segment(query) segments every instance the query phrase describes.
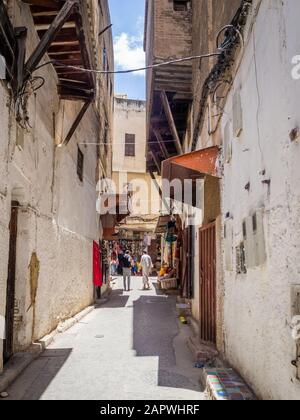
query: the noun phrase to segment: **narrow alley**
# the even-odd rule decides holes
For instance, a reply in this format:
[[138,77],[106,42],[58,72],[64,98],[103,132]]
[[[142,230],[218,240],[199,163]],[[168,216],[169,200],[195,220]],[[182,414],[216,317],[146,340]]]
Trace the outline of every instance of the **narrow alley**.
[[169,400],[203,400],[199,382],[199,370],[195,369],[192,357],[185,344],[188,326],[179,326],[176,310],[176,299],[172,296],[165,296],[153,287],[151,291],[142,291],[142,278],[136,277],[133,283],[133,292],[123,292],[121,280],[117,280],[110,298],[104,305],[96,309],[71,329],[60,335],[50,347],[34,362],[27,369],[8,390],[10,400]]
[[202,401],[300,400],[300,5],[297,0],[0,0],[0,402],[27,400],[90,400],[118,407],[119,401],[148,401],[151,409],[159,400],[168,410],[174,400],[187,407],[202,407]]

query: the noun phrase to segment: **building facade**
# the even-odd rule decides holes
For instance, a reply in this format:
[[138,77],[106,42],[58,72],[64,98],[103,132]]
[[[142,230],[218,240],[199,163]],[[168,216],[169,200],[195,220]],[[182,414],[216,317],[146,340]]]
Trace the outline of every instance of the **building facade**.
[[[109,29],[99,35],[110,23],[108,4],[106,0],[78,2],[25,2],[10,0],[0,2],[2,27],[0,49],[2,61],[6,63],[6,71],[0,83],[1,134],[0,157],[0,314],[5,323],[6,334],[1,329],[0,350],[0,373],[4,364],[14,353],[25,350],[33,343],[54,330],[60,322],[74,315],[93,302],[93,241],[100,242],[99,216],[96,211],[97,189],[98,180],[111,174],[111,132],[112,120],[113,77],[94,76],[67,66],[103,69],[113,69],[112,35]],[[106,155],[103,147],[110,150]]]
[[[193,316],[197,323],[197,339],[215,345],[221,356],[237,370],[253,389],[258,397],[264,399],[300,399],[299,365],[299,286],[299,195],[299,169],[296,162],[299,154],[299,124],[297,112],[300,85],[292,64],[296,63],[295,54],[299,49],[299,31],[296,21],[299,14],[299,3],[293,0],[283,3],[276,0],[232,1],[194,1],[182,2],[180,10],[176,10],[176,2],[159,2],[165,13],[161,13],[155,1],[149,2],[147,20],[154,33],[160,33],[155,23],[158,12],[167,24],[171,12],[184,25],[187,10],[193,10],[190,25],[192,45],[184,56],[196,56],[214,53],[214,57],[193,61],[191,94],[188,110],[178,111],[174,102],[177,92],[177,84],[171,87],[175,71],[169,73],[169,85],[166,91],[170,107],[163,106],[160,114],[166,119],[171,139],[164,132],[161,139],[167,146],[170,140],[178,138],[181,147],[169,148],[169,158],[165,162],[162,156],[162,176],[170,179],[170,173],[182,180],[199,178],[204,185],[204,194],[200,209],[202,213],[200,222],[191,219],[191,206],[186,207],[181,217],[184,224],[192,223],[190,237],[183,250],[191,249],[194,273],[191,279],[191,300]],[[157,96],[163,97],[159,84],[148,83],[148,129],[157,119],[151,108]],[[148,168],[160,168],[161,162],[149,155]],[[179,47],[177,53],[169,57],[166,49],[164,59],[183,58]],[[147,55],[151,57],[151,42],[146,39]],[[186,172],[181,178],[178,166]]]
[[151,177],[146,170],[146,149],[147,145],[146,136],[146,105],[145,101],[128,99],[127,95],[120,95],[115,97],[114,104],[114,125],[113,148],[113,181],[114,181],[118,194],[129,193],[131,197],[131,202],[130,215],[119,224],[119,237],[123,239],[134,240],[138,243],[141,243],[140,250],[149,246],[153,250],[152,255],[156,258],[155,246],[151,244],[150,238],[155,239],[154,232],[160,209],[160,200],[158,192]]

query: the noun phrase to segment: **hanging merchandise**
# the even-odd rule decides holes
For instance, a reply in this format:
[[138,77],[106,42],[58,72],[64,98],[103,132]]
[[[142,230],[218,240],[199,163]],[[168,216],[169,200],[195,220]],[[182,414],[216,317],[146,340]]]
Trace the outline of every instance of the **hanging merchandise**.
[[95,287],[100,287],[103,285],[102,272],[102,258],[101,251],[99,246],[95,241],[93,244],[93,282]]
[[148,247],[151,246],[152,239],[150,235],[149,234],[145,234],[144,237],[144,246]]
[[167,225],[167,232],[166,237],[165,239],[167,243],[172,243],[176,242],[178,237],[175,235],[176,227],[176,222],[174,221],[169,221]]

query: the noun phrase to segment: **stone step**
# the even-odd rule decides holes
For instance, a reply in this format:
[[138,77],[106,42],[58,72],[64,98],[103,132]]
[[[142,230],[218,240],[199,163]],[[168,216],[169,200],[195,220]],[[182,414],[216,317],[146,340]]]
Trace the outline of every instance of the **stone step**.
[[207,388],[206,393],[209,399],[213,400],[242,401],[251,401],[256,400],[255,396],[251,390],[237,373],[233,369],[229,368],[204,368],[204,376]]

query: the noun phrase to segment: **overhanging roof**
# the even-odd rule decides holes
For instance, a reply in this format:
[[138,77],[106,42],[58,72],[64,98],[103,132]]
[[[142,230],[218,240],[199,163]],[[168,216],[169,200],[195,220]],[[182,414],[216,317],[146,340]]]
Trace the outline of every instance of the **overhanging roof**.
[[[58,87],[59,94],[62,99],[92,101],[95,95],[95,80],[92,74],[69,68],[69,65],[87,69],[91,69],[91,64],[87,39],[83,17],[83,10],[84,4],[80,1],[74,1],[73,7],[60,30],[57,33],[47,49],[49,59],[58,62],[53,64],[59,80]],[[61,0],[23,0],[23,2],[29,4],[35,27],[41,41],[47,34],[47,32],[61,11],[64,6],[69,1]]]
[[[221,178],[221,174],[219,162],[220,158],[220,148],[216,146],[205,149],[179,156],[174,157],[164,161],[162,165],[163,191],[163,196],[195,207],[201,208],[203,206],[200,187],[197,181],[203,179],[207,176]],[[174,184],[171,188],[166,188],[169,186],[164,184],[164,179]],[[173,191],[177,186],[173,181],[178,181],[178,191]],[[187,184],[187,180],[192,181]]]
[[183,155],[174,157],[163,161],[162,166],[162,178],[170,181],[177,179],[183,181],[186,179],[197,179],[202,178],[208,175],[216,177],[220,177],[220,171],[218,163],[220,153],[220,148],[217,146],[205,149]]
[[130,194],[102,194],[101,197],[101,204],[100,202],[101,207],[100,209],[101,215],[115,215],[118,222],[120,222],[130,214]]
[[169,221],[170,222],[172,218],[170,215],[163,215],[161,216],[160,216],[155,229],[155,233],[160,234],[165,233],[166,231],[166,227]]

